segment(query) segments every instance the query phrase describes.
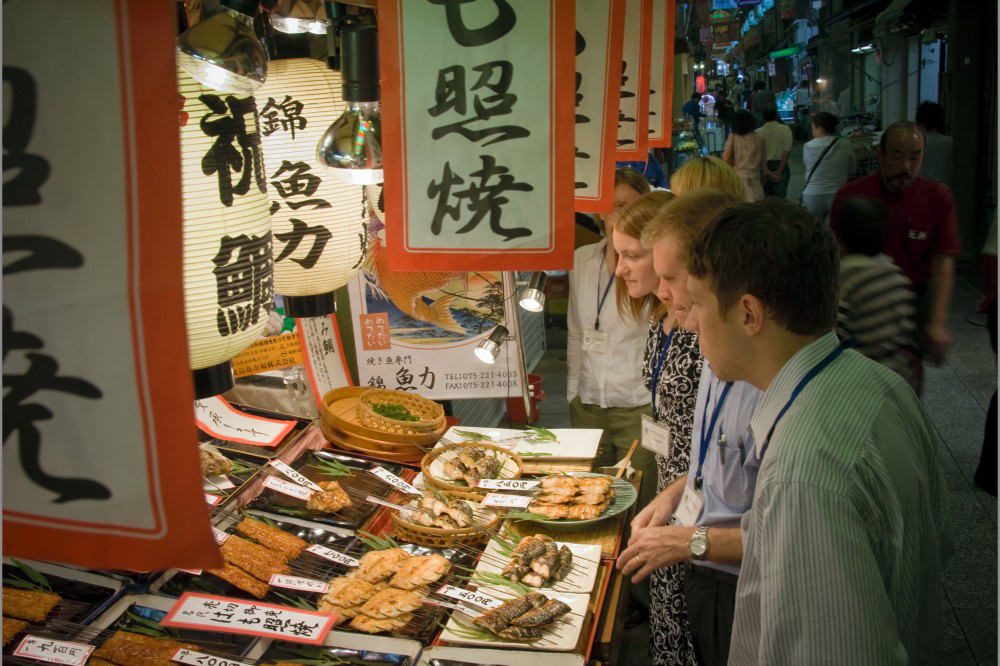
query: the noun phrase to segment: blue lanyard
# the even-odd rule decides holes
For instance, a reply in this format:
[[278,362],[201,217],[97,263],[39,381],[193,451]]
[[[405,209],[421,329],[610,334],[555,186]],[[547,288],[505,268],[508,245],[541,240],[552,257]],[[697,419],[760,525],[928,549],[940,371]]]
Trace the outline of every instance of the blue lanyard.
[[[594,328],[595,332],[599,330],[600,320],[599,320],[602,309],[614,279],[614,273],[612,273],[603,292],[603,295],[599,295],[597,303],[597,312],[595,316]],[[600,276],[598,279],[598,293],[600,294]],[[602,256],[602,267],[604,264],[604,260]]]
[[662,347],[652,375],[651,402],[652,413],[655,419],[656,411],[656,398],[658,382],[661,370],[667,353],[669,349],[676,329],[671,329]]
[[709,388],[707,397],[703,412],[703,416],[701,427],[700,451],[697,470],[694,481],[695,489],[700,489],[702,484],[702,468],[706,455],[710,439],[714,431],[720,414],[729,392],[732,386],[732,382],[726,382],[718,401],[715,406],[706,430],[706,418],[708,415],[708,406],[711,402],[711,387]]
[[776,427],[782,418],[808,383],[835,360],[846,348],[852,346],[850,339],[838,344],[837,348],[832,351],[812,368],[799,382],[793,390],[787,402],[779,412],[768,432],[761,450],[761,458],[767,449]]

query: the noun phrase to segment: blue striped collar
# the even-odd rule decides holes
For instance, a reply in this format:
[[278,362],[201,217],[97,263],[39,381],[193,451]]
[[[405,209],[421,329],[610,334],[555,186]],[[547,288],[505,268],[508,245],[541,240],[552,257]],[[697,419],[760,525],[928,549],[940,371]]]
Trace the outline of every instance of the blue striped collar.
[[778,415],[788,401],[797,384],[812,368],[839,345],[839,341],[835,333],[831,331],[803,347],[790,358],[776,375],[763,395],[751,420],[751,426],[758,456],[761,456],[767,434]]

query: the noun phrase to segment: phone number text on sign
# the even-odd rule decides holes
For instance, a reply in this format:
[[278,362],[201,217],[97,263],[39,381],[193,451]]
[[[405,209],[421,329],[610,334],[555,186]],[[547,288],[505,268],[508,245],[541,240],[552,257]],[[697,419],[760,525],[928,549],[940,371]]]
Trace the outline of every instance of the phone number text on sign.
[[261,602],[249,602],[232,598],[186,592],[174,606],[161,623],[165,626],[260,636],[310,644],[321,644],[332,627],[335,618],[331,615]]

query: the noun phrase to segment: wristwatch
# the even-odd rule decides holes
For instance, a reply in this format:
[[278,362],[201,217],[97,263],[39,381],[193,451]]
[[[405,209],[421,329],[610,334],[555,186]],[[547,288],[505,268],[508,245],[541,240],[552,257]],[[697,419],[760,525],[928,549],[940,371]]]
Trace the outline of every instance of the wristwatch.
[[706,558],[709,544],[707,535],[709,527],[705,526],[701,526],[696,528],[689,541],[689,548],[693,559],[698,560],[705,560]]

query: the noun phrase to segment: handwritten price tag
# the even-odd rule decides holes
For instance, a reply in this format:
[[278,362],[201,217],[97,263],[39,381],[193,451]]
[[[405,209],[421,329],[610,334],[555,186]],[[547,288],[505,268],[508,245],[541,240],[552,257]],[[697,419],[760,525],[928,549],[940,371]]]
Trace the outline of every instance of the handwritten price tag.
[[236,634],[243,634],[311,644],[321,644],[335,621],[335,616],[275,604],[190,592],[185,592],[161,622],[163,626]]
[[14,656],[20,656],[56,664],[61,664],[75,666],[81,666],[85,664],[95,647],[87,644],[43,638],[29,635],[23,639],[14,652]]
[[272,586],[323,594],[329,590],[329,584],[325,582],[313,579],[280,574],[273,574],[270,579],[269,584]]
[[350,567],[355,567],[360,566],[360,562],[356,559],[352,557],[317,544],[315,544],[306,548],[305,550],[325,559]]
[[527,490],[535,488],[540,485],[540,481],[535,480],[515,479],[482,479],[478,482],[477,487],[487,489],[512,490]]
[[373,467],[370,472],[398,490],[408,494],[421,495],[421,491],[394,474],[381,467]]
[[508,495],[500,493],[488,493],[480,504],[483,506],[487,506],[513,508],[525,508],[532,502],[533,498],[529,496]]
[[222,500],[221,496],[204,493],[205,502],[211,506],[215,506]]
[[292,468],[287,464],[279,460],[271,460],[269,464],[296,483],[316,491],[324,490],[318,485],[299,472]]
[[206,654],[189,650],[185,648],[180,648],[171,657],[172,661],[195,666],[250,666],[246,662],[238,661]]
[[217,544],[222,545],[231,535],[213,526],[212,528],[213,535]]
[[503,601],[482,592],[473,591],[448,585],[445,585],[437,590],[437,593],[458,600],[468,602],[483,608],[491,609],[502,605]]
[[298,484],[289,482],[274,476],[270,476],[265,479],[263,486],[301,500],[308,500],[314,491]]

